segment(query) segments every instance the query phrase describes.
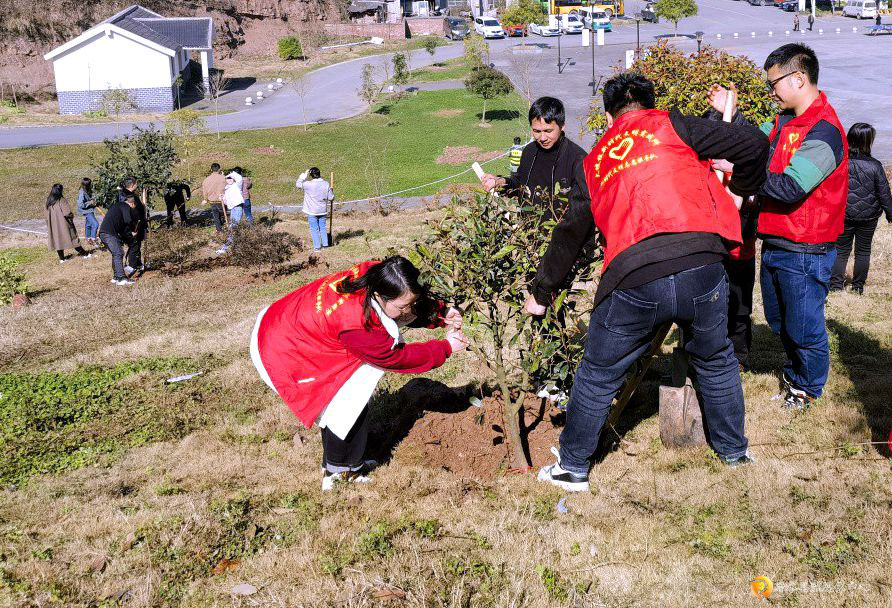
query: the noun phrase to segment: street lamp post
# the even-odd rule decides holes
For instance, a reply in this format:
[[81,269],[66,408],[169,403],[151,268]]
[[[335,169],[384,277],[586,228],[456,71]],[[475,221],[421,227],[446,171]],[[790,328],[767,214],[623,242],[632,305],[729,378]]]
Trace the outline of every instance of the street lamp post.
[[557,62],[558,74],[562,73],[561,47],[561,33],[559,28],[558,41],[558,58]]
[[698,48],[697,52],[699,56],[701,49],[701,44],[703,39],[704,33],[703,31],[696,31],[695,34]]
[[591,34],[590,41],[592,60],[592,97],[596,96],[596,90],[595,67],[595,31],[594,24],[592,21],[591,26]]
[[636,23],[636,56],[640,56],[640,24],[642,17],[642,12],[636,12],[634,16]]

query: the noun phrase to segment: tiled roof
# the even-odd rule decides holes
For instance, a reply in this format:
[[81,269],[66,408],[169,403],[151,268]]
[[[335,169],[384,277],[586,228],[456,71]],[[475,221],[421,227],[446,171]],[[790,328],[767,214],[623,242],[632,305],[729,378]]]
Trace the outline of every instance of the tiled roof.
[[181,47],[203,49],[212,47],[213,27],[212,19],[208,17],[179,18],[166,18],[149,10],[137,5],[133,5],[102,22],[112,24],[166,48],[175,50]]

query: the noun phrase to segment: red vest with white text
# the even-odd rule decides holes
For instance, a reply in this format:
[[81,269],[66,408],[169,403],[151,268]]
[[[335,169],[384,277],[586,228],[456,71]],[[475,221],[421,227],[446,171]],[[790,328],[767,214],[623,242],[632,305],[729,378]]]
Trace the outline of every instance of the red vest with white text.
[[[373,261],[360,264],[350,269],[321,278],[293,292],[271,305],[263,317],[258,333],[258,350],[265,369],[277,391],[289,408],[307,427],[311,426],[342,386],[363,363],[361,359],[347,351],[338,339],[340,332],[363,329],[363,311],[364,291],[348,294],[337,293],[337,285],[346,278],[357,279],[379,262]],[[373,312],[372,322],[378,324],[377,315]]]
[[839,130],[843,145],[843,158],[838,167],[813,191],[797,204],[789,205],[763,196],[758,228],[759,235],[781,237],[797,243],[818,244],[834,242],[842,232],[848,191],[848,146],[846,134],[834,110],[823,92],[801,116],[794,118],[778,129],[778,117],[769,138],[776,145],[768,169],[772,173],[783,173],[809,131],[821,120],[826,121]]
[[739,215],[734,203],[707,163],[699,160],[697,153],[681,140],[673,128],[667,112],[642,109],[621,115],[585,159],[584,168],[595,223],[606,242],[602,272],[606,270],[612,260],[626,249],[652,236],[672,233],[701,232],[717,234],[733,244],[741,243],[741,228]]

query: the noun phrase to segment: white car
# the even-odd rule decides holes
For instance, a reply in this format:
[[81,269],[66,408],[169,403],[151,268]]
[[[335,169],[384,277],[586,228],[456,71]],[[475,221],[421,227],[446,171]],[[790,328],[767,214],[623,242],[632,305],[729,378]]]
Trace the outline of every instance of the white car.
[[529,29],[530,33],[535,34],[542,36],[559,36],[561,33],[560,29],[556,26],[548,24],[537,24],[533,23],[535,24],[530,24]]
[[584,27],[583,22],[575,15],[564,15],[560,22],[560,28],[563,33],[568,34],[581,34]]
[[612,25],[609,17],[606,12],[592,12],[587,14],[587,18],[585,22],[586,26],[594,30],[603,29],[606,31],[612,31]]
[[489,17],[477,17],[474,21],[475,32],[481,35],[485,38],[505,38],[506,34],[500,23],[496,19]]

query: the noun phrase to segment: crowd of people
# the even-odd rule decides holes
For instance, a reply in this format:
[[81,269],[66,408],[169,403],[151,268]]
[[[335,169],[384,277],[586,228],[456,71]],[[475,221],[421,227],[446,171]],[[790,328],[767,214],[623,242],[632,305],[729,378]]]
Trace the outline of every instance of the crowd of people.
[[[598,236],[604,257],[582,361],[575,375],[556,463],[541,468],[538,479],[571,491],[588,491],[591,462],[612,402],[631,367],[647,349],[659,326],[671,321],[681,327],[681,341],[695,371],[701,392],[706,439],[721,461],[732,468],[754,462],[745,431],[745,406],[740,374],[751,365],[751,319],[758,239],[762,241],[760,285],[766,320],[783,345],[788,360],[778,374],[787,411],[805,411],[823,392],[829,372],[829,345],[824,312],[835,264],[840,277],[853,239],[862,259],[852,283],[853,293],[862,293],[866,272],[863,256],[881,210],[892,221],[889,187],[881,166],[869,156],[874,131],[860,123],[845,131],[826,95],[818,88],[819,66],[815,53],[803,44],[787,44],[773,51],[765,61],[766,84],[782,113],[763,125],[750,125],[737,108],[736,92],[716,85],[703,93],[713,108],[706,117],[656,110],[655,85],[641,74],[625,73],[612,77],[602,88],[608,129],[588,154],[566,136],[564,104],[552,97],[539,98],[528,111],[533,142],[511,148],[509,176],[482,175],[484,189],[542,204],[543,193],[560,192],[567,205],[530,287],[525,309],[530,315],[543,315],[568,277],[586,243]],[[420,373],[442,365],[450,355],[468,346],[459,309],[431,300],[410,261],[398,256],[368,262],[322,278],[277,301],[259,314],[251,340],[251,357],[261,377],[305,425],[319,424],[323,435],[323,491],[337,480],[368,481],[373,462],[365,460],[368,431],[368,400],[383,372]],[[446,340],[404,345],[398,328],[411,323],[415,326],[448,326]],[[729,105],[733,120],[720,120]],[[720,182],[715,170],[729,177]]]
[[[113,284],[120,286],[134,285],[133,277],[147,269],[142,258],[142,245],[149,229],[149,218],[146,207],[137,193],[138,180],[128,175],[121,180],[114,202],[104,213],[94,195],[92,179],[83,177],[77,197],[77,210],[84,219],[86,242],[93,250],[84,249],[78,236],[71,207],[63,194],[63,184],[54,184],[46,201],[44,212],[46,221],[49,248],[57,252],[61,264],[67,261],[65,250],[73,249],[80,257],[88,258],[103,246],[112,256]],[[251,193],[254,182],[242,167],[236,166],[224,174],[219,163],[211,163],[209,173],[200,186],[203,207],[208,207],[217,233],[228,232],[226,241],[215,253],[225,255],[232,245],[233,231],[243,221],[253,225]],[[332,211],[334,191],[316,166],[300,174],[295,187],[304,191],[302,211],[307,215],[315,251],[330,246],[330,237],[326,230],[326,218]],[[163,193],[166,210],[166,227],[173,227],[176,213],[185,226],[190,220],[186,204],[194,195],[187,181],[170,181]],[[102,214],[102,222],[95,216],[97,212]]]

